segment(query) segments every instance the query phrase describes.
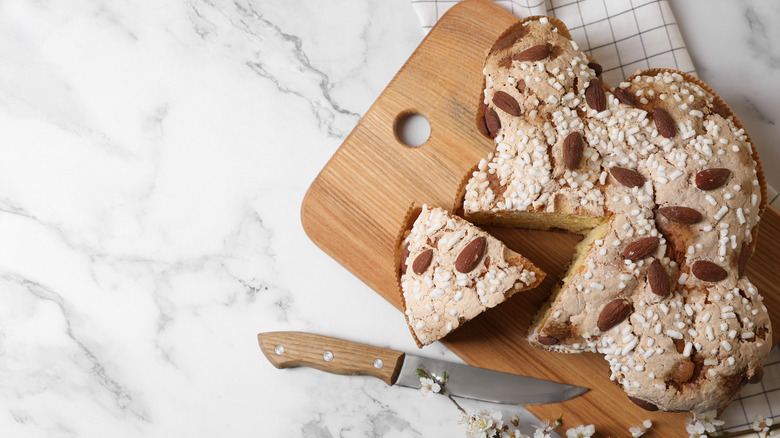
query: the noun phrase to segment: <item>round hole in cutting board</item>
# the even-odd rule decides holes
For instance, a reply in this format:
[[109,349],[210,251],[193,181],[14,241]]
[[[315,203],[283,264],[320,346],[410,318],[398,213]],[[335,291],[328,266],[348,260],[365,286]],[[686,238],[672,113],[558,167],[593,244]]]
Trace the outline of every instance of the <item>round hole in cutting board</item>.
[[425,143],[430,136],[431,128],[429,121],[423,116],[414,112],[406,112],[400,114],[396,119],[394,125],[395,135],[400,142],[409,147],[418,147]]

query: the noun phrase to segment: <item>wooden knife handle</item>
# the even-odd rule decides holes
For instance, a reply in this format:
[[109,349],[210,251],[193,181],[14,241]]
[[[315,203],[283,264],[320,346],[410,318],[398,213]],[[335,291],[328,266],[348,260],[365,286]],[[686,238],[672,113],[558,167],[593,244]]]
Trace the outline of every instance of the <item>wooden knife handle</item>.
[[403,362],[404,352],[382,348],[325,336],[301,332],[268,332],[258,334],[258,341],[261,349],[269,361],[277,368],[284,368],[304,366],[314,368],[331,373],[346,375],[365,375],[378,378],[389,385],[395,383]]

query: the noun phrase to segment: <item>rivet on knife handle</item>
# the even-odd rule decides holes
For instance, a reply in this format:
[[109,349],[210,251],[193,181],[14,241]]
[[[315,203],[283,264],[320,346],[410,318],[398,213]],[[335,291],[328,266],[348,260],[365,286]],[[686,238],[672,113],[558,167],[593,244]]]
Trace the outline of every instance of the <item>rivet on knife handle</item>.
[[320,335],[300,332],[268,332],[258,334],[258,340],[261,349],[270,362],[277,368],[284,368],[305,366],[336,374],[349,375],[365,375],[379,378],[389,385],[395,383],[402,365],[404,352],[381,348]]

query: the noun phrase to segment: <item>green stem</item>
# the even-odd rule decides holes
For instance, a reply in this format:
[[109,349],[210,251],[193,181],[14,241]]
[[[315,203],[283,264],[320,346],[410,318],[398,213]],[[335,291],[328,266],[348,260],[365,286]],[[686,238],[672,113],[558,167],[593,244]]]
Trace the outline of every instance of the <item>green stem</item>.
[[459,410],[465,415],[467,415],[467,414],[466,410],[461,407],[454,399],[450,394],[443,389],[442,390],[442,394],[446,395]]

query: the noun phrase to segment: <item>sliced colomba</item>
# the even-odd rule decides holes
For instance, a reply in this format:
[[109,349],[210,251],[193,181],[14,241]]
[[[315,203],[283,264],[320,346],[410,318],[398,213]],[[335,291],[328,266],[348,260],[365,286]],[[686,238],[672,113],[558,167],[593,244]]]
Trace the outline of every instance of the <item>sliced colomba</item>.
[[[600,69],[546,18],[522,21],[493,47],[486,62],[484,100],[478,123],[496,143],[495,150],[481,161],[465,187],[464,218],[474,222],[542,228],[588,229],[584,251],[529,331],[529,341],[540,348],[569,353],[588,351],[602,353],[611,366],[611,378],[622,386],[633,401],[646,408],[673,411],[706,411],[728,404],[747,381],[759,381],[772,339],[768,313],[757,290],[744,275],[765,201],[765,183],[757,154],[738,121],[706,85],[690,75],[665,69],[640,73],[610,90],[599,79]],[[528,221],[529,215],[542,215],[544,223]],[[579,220],[591,225],[577,226]]]
[[544,273],[527,260],[484,231],[445,210],[425,205],[401,244],[400,278],[406,317],[411,331],[420,346],[427,345],[441,338],[484,311],[499,304],[516,292],[536,287],[544,278]]

